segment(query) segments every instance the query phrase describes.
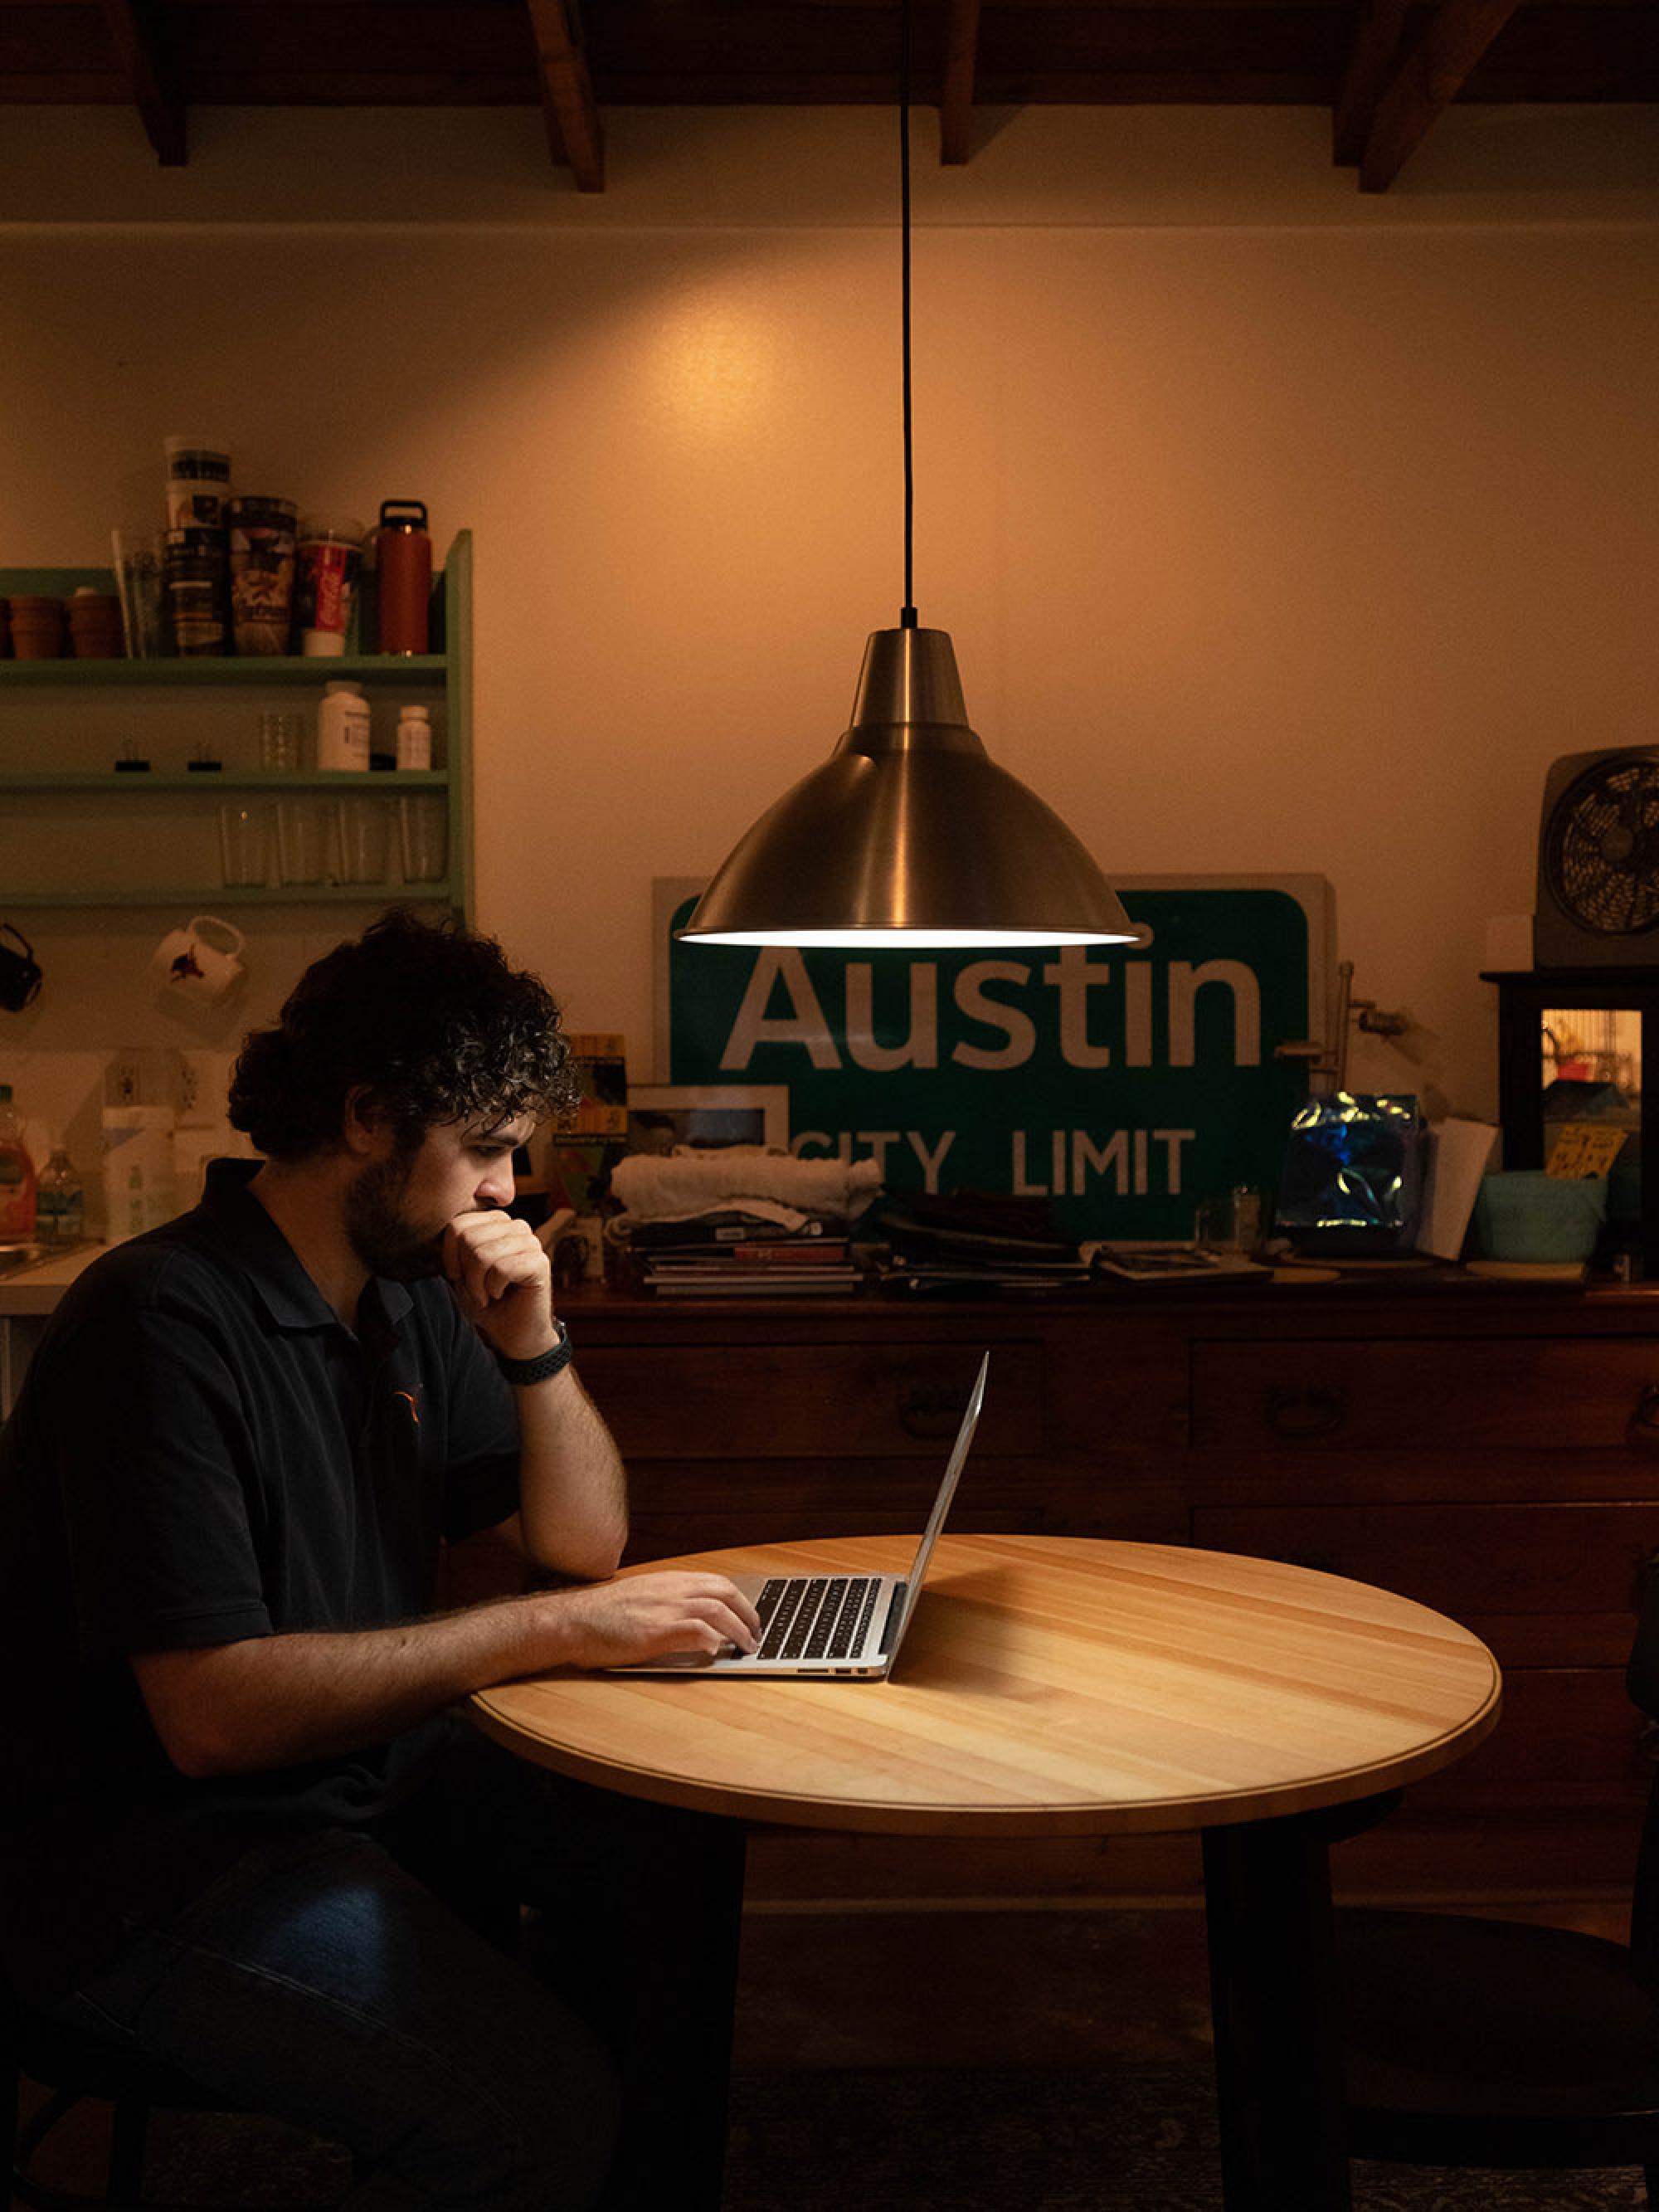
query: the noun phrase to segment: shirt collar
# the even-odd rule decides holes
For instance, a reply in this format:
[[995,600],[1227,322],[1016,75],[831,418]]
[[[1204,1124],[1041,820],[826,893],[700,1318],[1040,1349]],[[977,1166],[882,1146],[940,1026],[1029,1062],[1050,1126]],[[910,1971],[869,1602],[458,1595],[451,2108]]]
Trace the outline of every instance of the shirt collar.
[[[256,1295],[275,1326],[308,1330],[339,1323],[337,1318],[276,1224],[249,1188],[263,1161],[228,1157],[208,1163],[203,1204],[204,1211],[234,1235],[238,1254]],[[391,1334],[395,1334],[412,1305],[411,1293],[403,1282],[373,1276],[363,1294]]]

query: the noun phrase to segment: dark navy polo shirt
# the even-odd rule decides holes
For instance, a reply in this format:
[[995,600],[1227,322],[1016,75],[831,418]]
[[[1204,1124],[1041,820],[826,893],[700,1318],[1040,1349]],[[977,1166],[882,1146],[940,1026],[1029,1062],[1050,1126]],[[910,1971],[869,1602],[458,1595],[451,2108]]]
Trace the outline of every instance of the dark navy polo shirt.
[[289,1632],[386,1627],[432,1610],[440,1544],[504,1519],[516,1509],[519,1432],[512,1393],[441,1281],[369,1283],[354,1334],[338,1321],[248,1185],[257,1162],[215,1163],[203,1206],[94,1261],[67,1294],[43,1338],[0,1444],[0,1639],[9,1717],[0,1793],[0,1872],[9,1911],[0,1920],[19,1971],[36,1984],[98,1955],[123,1913],[178,1904],[255,1844],[322,1826],[368,1823],[418,1783],[427,1730],[273,1773],[189,1780],[161,1753],[128,1662],[132,1652],[198,1647]]

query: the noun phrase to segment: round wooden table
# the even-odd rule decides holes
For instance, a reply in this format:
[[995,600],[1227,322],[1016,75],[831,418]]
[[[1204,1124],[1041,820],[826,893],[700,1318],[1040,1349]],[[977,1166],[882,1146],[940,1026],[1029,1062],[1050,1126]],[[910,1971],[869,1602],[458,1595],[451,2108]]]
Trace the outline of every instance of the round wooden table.
[[[615,1791],[740,1820],[878,1832],[971,1835],[1202,1831],[1227,2212],[1309,2212],[1349,2204],[1329,1941],[1328,1841],[1382,1816],[1391,1793],[1455,1761],[1490,1732],[1500,1709],[1500,1674],[1486,1647],[1457,1624],[1389,1592],[1282,1563],[1164,1546],[1038,1536],[943,1536],[894,1677],[883,1682],[558,1673],[488,1689],[471,1701],[479,1725],[520,1755]],[[884,1536],[803,1541],[651,1564],[743,1571],[904,1571],[913,1546]]]

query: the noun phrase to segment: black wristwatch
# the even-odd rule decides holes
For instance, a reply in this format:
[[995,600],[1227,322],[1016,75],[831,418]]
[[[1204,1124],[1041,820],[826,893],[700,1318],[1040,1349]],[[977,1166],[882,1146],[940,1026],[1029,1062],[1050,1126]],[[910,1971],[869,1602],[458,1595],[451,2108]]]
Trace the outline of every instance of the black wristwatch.
[[541,1355],[528,1360],[514,1359],[497,1351],[495,1355],[500,1370],[509,1382],[519,1387],[533,1386],[561,1372],[572,1360],[574,1351],[563,1322],[555,1318],[557,1340],[553,1346]]

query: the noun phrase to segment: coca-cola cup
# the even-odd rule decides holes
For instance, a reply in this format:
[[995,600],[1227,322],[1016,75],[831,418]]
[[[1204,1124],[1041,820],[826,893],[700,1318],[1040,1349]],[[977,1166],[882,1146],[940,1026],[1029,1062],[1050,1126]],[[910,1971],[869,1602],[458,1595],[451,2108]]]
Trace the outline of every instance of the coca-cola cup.
[[362,555],[363,526],[353,520],[307,517],[301,525],[298,547],[299,607],[302,653],[311,657],[337,657],[345,653]]

